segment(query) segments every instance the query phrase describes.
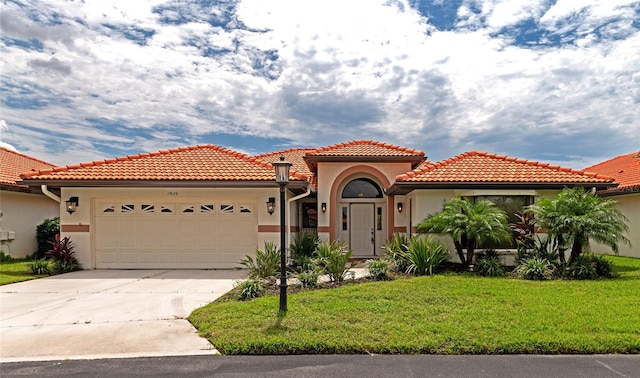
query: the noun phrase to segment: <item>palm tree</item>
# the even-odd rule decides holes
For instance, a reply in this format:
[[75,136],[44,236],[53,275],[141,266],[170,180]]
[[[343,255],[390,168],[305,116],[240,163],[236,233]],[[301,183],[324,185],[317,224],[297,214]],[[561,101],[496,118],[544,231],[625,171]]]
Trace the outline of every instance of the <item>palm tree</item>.
[[[472,264],[475,248],[483,247],[491,243],[498,243],[504,240],[508,240],[512,235],[507,223],[508,218],[505,212],[497,207],[490,201],[483,199],[478,199],[474,203],[460,197],[456,197],[444,203],[441,211],[424,219],[417,227],[418,233],[428,233],[448,235],[452,238],[459,257],[463,264],[468,265]],[[466,247],[466,258],[463,251]]]
[[[554,199],[543,199],[528,208],[534,212],[538,226],[548,229],[549,236],[556,238],[559,245],[571,246],[571,252],[569,264],[573,263],[580,255],[584,251],[589,249],[589,241],[593,240],[609,246],[617,254],[619,249],[617,243],[622,242],[630,245],[629,241],[623,234],[629,231],[627,224],[627,218],[618,210],[614,208],[616,201],[603,199],[580,187],[571,189],[566,188]],[[564,256],[564,250],[560,251],[561,261]]]

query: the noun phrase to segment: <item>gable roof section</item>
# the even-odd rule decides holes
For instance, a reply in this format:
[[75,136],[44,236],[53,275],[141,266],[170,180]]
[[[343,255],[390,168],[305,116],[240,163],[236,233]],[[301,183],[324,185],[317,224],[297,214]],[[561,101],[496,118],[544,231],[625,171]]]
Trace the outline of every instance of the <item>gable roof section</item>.
[[21,174],[29,171],[47,169],[53,168],[55,165],[43,161],[2,147],[0,147],[0,160],[2,169],[0,169],[0,189],[5,190],[25,192],[31,192],[27,185],[18,184]]
[[304,158],[311,171],[317,170],[317,162],[322,161],[370,161],[411,162],[413,169],[425,160],[425,153],[422,151],[390,144],[367,140],[356,140],[348,142],[342,143],[314,149],[308,150]]
[[309,168],[304,159],[304,157],[310,149],[304,148],[294,148],[285,150],[262,154],[253,157],[267,163],[278,161],[280,156],[284,156],[286,161],[293,163],[292,169],[297,172],[306,175],[314,188],[317,188],[317,178],[314,173]]
[[406,193],[414,189],[427,188],[498,188],[502,187],[517,188],[561,188],[565,186],[585,186],[601,188],[615,186],[611,177],[534,161],[483,152],[471,151],[440,162],[422,164],[419,168],[396,177],[396,182],[389,190],[389,194],[399,194]]
[[[275,183],[275,175],[273,166],[255,158],[214,145],[198,145],[97,161],[42,170],[22,175],[24,183],[45,182],[68,186],[97,186],[115,182],[120,184],[127,182],[133,185],[138,185],[170,182],[173,186],[180,183],[184,185],[209,186],[213,180],[224,186],[231,186],[235,182],[242,182],[244,186],[249,182],[268,184]],[[306,183],[306,176],[292,171],[290,175],[293,180]]]
[[586,171],[613,177],[619,185],[615,188],[612,188],[599,192],[599,194],[608,195],[634,193],[640,193],[640,151],[619,156],[597,164],[584,169]]

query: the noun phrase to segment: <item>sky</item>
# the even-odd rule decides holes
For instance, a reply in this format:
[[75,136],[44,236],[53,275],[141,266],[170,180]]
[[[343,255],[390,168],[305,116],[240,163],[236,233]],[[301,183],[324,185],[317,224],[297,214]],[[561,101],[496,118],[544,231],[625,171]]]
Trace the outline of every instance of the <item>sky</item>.
[[164,0],[37,0],[19,1],[5,0],[0,3],[0,145],[55,164],[64,165],[198,144],[215,144],[251,155],[296,147],[317,147],[364,138],[423,150],[431,161],[440,161],[470,150],[483,151],[579,168],[640,149],[640,1],[612,0],[437,0],[431,1],[375,0],[271,1],[257,0],[192,1]]

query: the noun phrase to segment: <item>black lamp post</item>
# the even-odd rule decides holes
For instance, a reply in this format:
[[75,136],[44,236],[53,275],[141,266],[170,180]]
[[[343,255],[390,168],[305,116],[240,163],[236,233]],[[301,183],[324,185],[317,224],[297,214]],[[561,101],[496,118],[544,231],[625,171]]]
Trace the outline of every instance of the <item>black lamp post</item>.
[[285,188],[289,181],[289,172],[291,165],[293,164],[284,160],[284,156],[280,156],[280,161],[272,163],[275,168],[275,181],[280,187],[280,218],[281,236],[280,240],[281,258],[280,287],[280,301],[279,312],[287,312],[287,288],[288,286],[286,280],[286,247],[285,228],[286,224],[285,209]]

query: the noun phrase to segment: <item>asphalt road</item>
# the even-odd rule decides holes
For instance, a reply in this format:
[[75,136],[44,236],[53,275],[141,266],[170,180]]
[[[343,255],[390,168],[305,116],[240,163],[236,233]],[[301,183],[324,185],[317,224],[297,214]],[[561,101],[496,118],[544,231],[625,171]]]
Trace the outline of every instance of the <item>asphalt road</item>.
[[622,377],[635,378],[640,377],[640,355],[606,355],[548,356],[536,355],[482,356],[386,355],[367,356],[363,355],[314,355],[292,356],[216,356],[190,356],[116,359],[21,362],[0,364],[0,376],[5,377],[38,376],[59,377],[115,377],[138,376],[171,377],[345,377],[353,378],[360,377],[372,378],[383,377],[490,377],[494,378],[509,377],[545,377],[570,377],[591,378]]

